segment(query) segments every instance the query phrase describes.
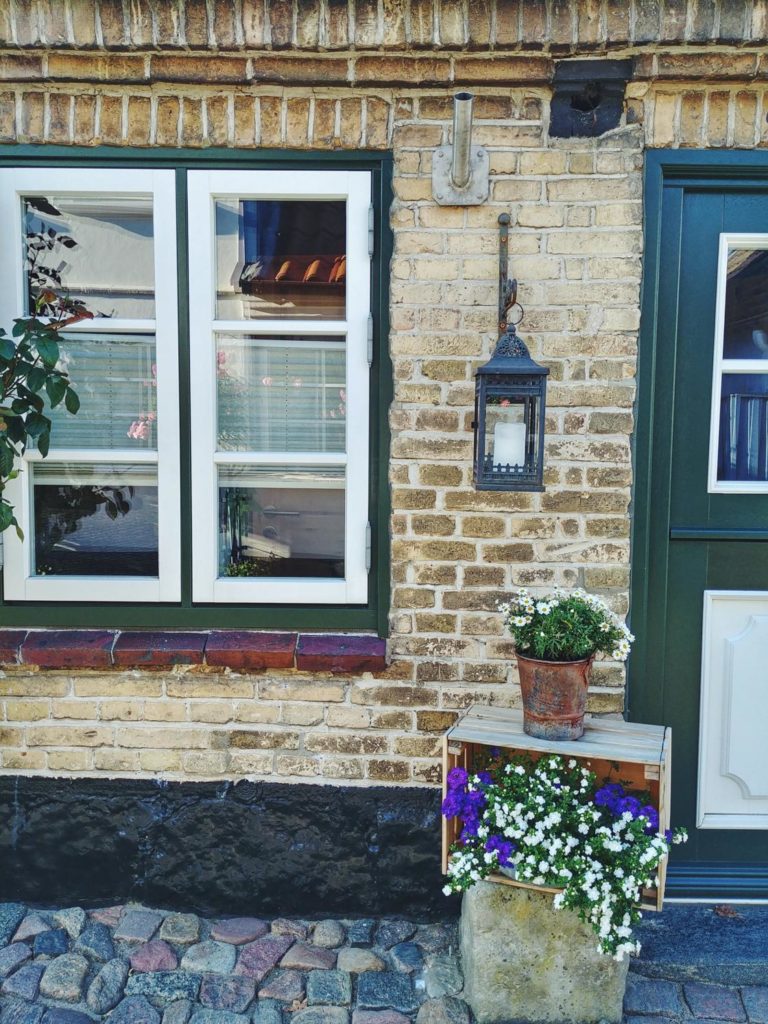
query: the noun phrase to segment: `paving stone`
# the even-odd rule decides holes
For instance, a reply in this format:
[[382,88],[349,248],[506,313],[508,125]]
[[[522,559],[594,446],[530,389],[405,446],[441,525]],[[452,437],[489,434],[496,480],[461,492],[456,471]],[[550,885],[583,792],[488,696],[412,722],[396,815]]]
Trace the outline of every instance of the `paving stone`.
[[190,946],[184,954],[181,961],[181,969],[197,973],[210,973],[227,974],[231,972],[235,966],[236,952],[231,944],[216,942],[211,940]]
[[404,942],[411,938],[416,933],[416,925],[410,922],[398,920],[387,920],[382,922],[376,932],[375,939],[375,944],[385,949],[388,949],[396,944]]
[[260,999],[257,1002],[252,1015],[253,1024],[282,1024],[282,1008],[280,1004],[272,999]]
[[318,1006],[300,1010],[292,1014],[291,1019],[292,1024],[349,1024],[349,1013],[347,1008]]
[[162,923],[163,915],[153,911],[126,908],[114,933],[114,939],[131,942],[147,942],[152,938]]
[[211,930],[211,939],[237,945],[249,943],[266,935],[269,930],[268,924],[261,919],[244,917],[223,920],[215,922]]
[[[57,1007],[46,1009],[43,1019],[43,1024],[93,1024],[93,1018],[87,1014],[80,1011]],[[137,1020],[134,1024],[138,1024]]]
[[72,940],[76,939],[81,933],[86,923],[88,917],[82,908],[76,907],[74,908],[68,908],[56,911],[53,915],[53,920],[54,924],[65,929]]
[[278,969],[273,970],[259,990],[260,997],[271,999],[286,1003],[292,1003],[303,999],[305,992],[305,984],[304,977],[299,971]]
[[351,975],[347,972],[336,970],[314,970],[309,973],[306,987],[307,1003],[311,1005],[331,1005],[336,1006],[347,1005],[351,1002],[352,994]]
[[41,933],[36,936],[34,942],[34,955],[53,957],[61,955],[69,951],[69,936],[67,932],[64,928],[55,928]]
[[124,905],[114,905],[112,906],[98,909],[90,912],[90,917],[94,922],[103,924],[113,928],[117,926],[123,913]]
[[75,952],[83,953],[92,959],[102,962],[107,962],[115,957],[115,949],[112,939],[112,935],[109,929],[105,924],[97,922],[86,927],[76,941],[73,948]]
[[423,965],[423,956],[419,946],[412,942],[405,942],[394,945],[390,951],[393,964],[397,970],[410,974],[415,971],[420,970]]
[[7,1000],[0,1011],[0,1024],[40,1024],[45,1010],[44,1006],[34,1005],[17,999]]
[[130,962],[132,970],[138,972],[154,972],[175,970],[178,966],[178,957],[169,944],[161,939],[155,939],[143,944],[130,955]]
[[123,999],[109,1017],[109,1024],[160,1024],[161,1019],[160,1014],[150,1003],[144,995],[134,995]]
[[197,996],[201,982],[201,976],[180,971],[166,972],[140,973],[130,975],[127,982],[126,989],[126,995],[144,995],[163,1007],[177,1000],[186,999],[194,1000]]
[[87,1004],[93,1012],[102,1015],[107,1013],[115,1007],[122,998],[128,974],[128,964],[122,959],[113,959],[105,964],[99,971],[89,986],[86,999]]
[[470,1024],[470,1015],[467,1005],[463,1001],[450,996],[444,996],[434,999],[429,999],[420,1006],[416,1019],[416,1024]]
[[17,970],[2,983],[2,994],[12,996],[17,996],[32,1001],[37,997],[41,978],[46,966],[44,963],[28,963]]
[[453,929],[441,924],[432,924],[419,926],[413,939],[420,947],[425,954],[431,954],[443,951],[452,945],[454,949],[458,947],[458,938]]
[[428,958],[424,976],[427,994],[429,998],[437,998],[447,995],[456,995],[463,989],[464,981],[459,958],[449,954],[435,954]]
[[88,968],[88,962],[85,957],[76,953],[69,953],[58,957],[51,961],[45,970],[40,983],[40,993],[45,997],[66,1002],[78,1002],[82,997],[82,988]]
[[746,1021],[746,1014],[739,994],[736,990],[725,986],[695,982],[684,984],[684,994],[693,1014],[697,1017],[727,1021]]
[[0,946],[7,944],[16,931],[27,912],[26,905],[19,903],[0,903]]
[[350,923],[347,928],[347,942],[353,947],[362,947],[371,945],[376,922],[372,919],[358,919]]
[[285,935],[270,935],[243,946],[240,951],[238,960],[234,973],[254,978],[257,982],[261,981],[283,956],[294,942],[293,937]]
[[649,979],[630,973],[627,977],[627,983],[624,1000],[624,1011],[628,1014],[650,1014],[668,1015],[677,1017],[687,1014],[681,995],[680,987],[673,982],[655,979]]
[[371,950],[362,948],[351,948],[345,947],[339,951],[337,958],[337,965],[338,969],[348,972],[359,974],[367,972],[384,971],[386,967],[386,963]]
[[749,1019],[752,1024],[768,1024],[768,985],[764,986],[753,986],[743,987],[741,990],[742,999]]
[[389,972],[370,972],[359,975],[357,1002],[360,1009],[384,1009],[393,1008],[405,1013],[413,1012],[417,1007],[417,1002],[409,976],[398,973]]
[[374,1011],[357,1009],[353,1012],[352,1019],[352,1024],[410,1024],[410,1018],[403,1014],[393,1010]]
[[12,942],[18,942],[33,938],[43,932],[48,931],[51,927],[50,922],[37,913],[29,913],[22,921],[13,936]]
[[282,935],[287,935],[299,940],[306,939],[309,930],[305,922],[284,918],[279,918],[272,921],[271,930],[273,934]]
[[323,920],[316,924],[312,933],[311,940],[314,945],[324,948],[332,949],[340,946],[344,943],[346,934],[343,926],[337,920]]
[[256,982],[251,978],[240,976],[230,976],[226,977],[214,974],[208,974],[203,977],[200,991],[199,1000],[204,1006],[214,1009],[226,1009],[237,1013],[245,1011],[255,996],[256,992]]
[[287,968],[296,968],[300,970],[329,969],[335,967],[337,956],[335,952],[302,943],[297,943],[281,958],[280,965]]
[[160,930],[160,939],[180,945],[184,945],[197,942],[200,936],[200,920],[195,914],[179,914],[169,914],[163,921]]
[[205,1009],[201,1008],[194,1011],[190,1020],[190,1024],[248,1024],[249,1019],[247,1015],[242,1015],[223,1010]]
[[165,1009],[162,1019],[162,1024],[187,1024],[193,1008],[192,1002],[186,998],[172,1003]]
[[14,943],[0,951],[0,978],[4,979],[11,975],[24,963],[32,957],[32,952],[28,944],[24,943]]

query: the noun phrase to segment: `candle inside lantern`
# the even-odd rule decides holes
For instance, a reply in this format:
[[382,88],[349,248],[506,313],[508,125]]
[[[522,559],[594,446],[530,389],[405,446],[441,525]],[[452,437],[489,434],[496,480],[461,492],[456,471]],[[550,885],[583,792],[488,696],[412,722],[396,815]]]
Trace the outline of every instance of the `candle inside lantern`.
[[526,424],[522,422],[500,422],[495,424],[494,431],[493,464],[496,466],[525,467],[526,439]]

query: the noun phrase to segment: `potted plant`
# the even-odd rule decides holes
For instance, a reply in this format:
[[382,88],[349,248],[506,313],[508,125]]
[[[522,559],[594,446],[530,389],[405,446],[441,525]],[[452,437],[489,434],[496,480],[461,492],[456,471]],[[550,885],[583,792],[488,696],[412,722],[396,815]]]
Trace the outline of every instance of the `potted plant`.
[[599,652],[618,660],[626,660],[634,637],[603,600],[580,589],[567,593],[559,591],[545,597],[534,598],[522,587],[511,600],[499,606],[513,639],[519,672],[524,714],[524,731],[531,736],[552,740],[573,740],[583,736],[589,673],[593,660]]
[[620,959],[639,948],[632,936],[632,926],[640,919],[639,903],[643,889],[659,885],[656,873],[672,844],[686,841],[686,830],[659,832],[659,811],[649,803],[650,795],[629,793],[620,781],[598,780],[596,774],[573,759],[547,753],[537,757],[527,754],[507,758],[496,752],[476,774],[458,766],[449,772],[442,812],[448,818],[459,817],[463,824],[458,843],[452,846],[448,862],[446,894],[463,892],[477,882],[500,870],[521,883],[555,889],[554,908],[571,908],[597,933],[600,951]]

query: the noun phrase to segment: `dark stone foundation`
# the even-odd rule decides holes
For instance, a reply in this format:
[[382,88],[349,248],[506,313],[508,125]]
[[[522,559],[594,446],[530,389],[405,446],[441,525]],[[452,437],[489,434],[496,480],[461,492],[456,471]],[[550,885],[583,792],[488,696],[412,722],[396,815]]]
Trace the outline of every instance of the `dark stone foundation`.
[[403,915],[425,920],[455,915],[458,903],[441,894],[439,792],[429,789],[372,787],[363,788],[246,782],[186,783],[137,780],[67,779],[0,776],[0,899],[42,904],[95,906],[132,900],[207,914],[322,915]]

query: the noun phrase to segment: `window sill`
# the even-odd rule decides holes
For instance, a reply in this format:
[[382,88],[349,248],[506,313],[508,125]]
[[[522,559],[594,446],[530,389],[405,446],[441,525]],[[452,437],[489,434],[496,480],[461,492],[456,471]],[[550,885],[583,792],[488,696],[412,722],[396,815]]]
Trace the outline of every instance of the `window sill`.
[[168,631],[64,630],[0,630],[0,665],[28,665],[46,669],[163,669],[178,665],[199,665],[249,671],[280,669],[337,673],[381,672],[386,669],[386,645],[384,640],[369,634],[303,634],[244,630],[199,632]]

